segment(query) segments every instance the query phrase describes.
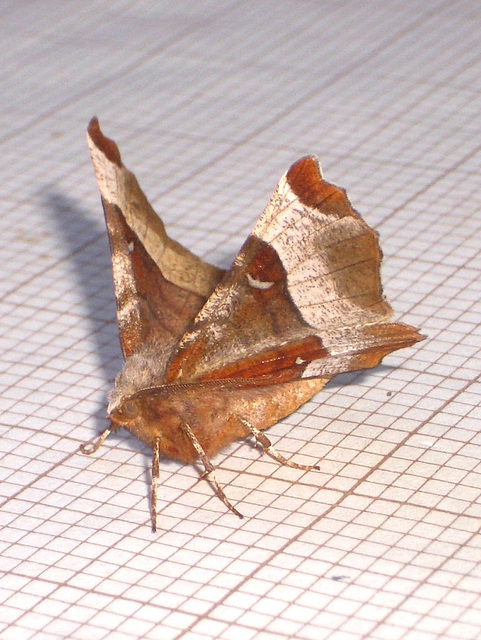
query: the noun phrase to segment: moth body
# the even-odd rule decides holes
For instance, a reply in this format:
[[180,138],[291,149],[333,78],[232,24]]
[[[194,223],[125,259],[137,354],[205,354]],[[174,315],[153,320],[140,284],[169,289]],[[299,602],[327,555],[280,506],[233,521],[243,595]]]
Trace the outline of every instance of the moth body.
[[212,457],[224,447],[237,439],[244,438],[251,433],[245,424],[249,424],[259,430],[265,430],[293,412],[324,386],[326,380],[313,379],[260,387],[245,388],[245,384],[241,386],[234,380],[166,385],[141,389],[130,395],[118,398],[114,406],[110,403],[108,416],[115,428],[123,427],[154,450],[157,445],[162,456],[191,464],[200,457],[182,427],[187,423],[207,456]]

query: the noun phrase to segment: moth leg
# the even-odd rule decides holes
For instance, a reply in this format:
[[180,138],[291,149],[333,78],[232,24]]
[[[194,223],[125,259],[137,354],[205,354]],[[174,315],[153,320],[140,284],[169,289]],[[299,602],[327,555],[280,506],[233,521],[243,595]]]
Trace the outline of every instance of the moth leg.
[[244,517],[230,502],[216,479],[214,466],[213,466],[189,425],[186,423],[182,423],[181,427],[196,451],[205,469],[205,472],[202,477],[205,477],[214,487],[217,495],[227,507],[230,510],[241,519]]
[[257,443],[262,447],[264,453],[266,453],[283,465],[294,468],[308,471],[321,469],[316,465],[305,465],[293,462],[287,459],[275,449],[266,435],[261,431],[244,419],[239,417],[239,420],[245,425],[255,438]]
[[108,428],[98,437],[97,442],[89,441],[80,445],[80,449],[85,455],[90,455],[97,451],[109,435],[113,429]]
[[160,463],[160,441],[157,439],[154,444],[152,466],[152,478],[151,501],[151,512],[152,532],[155,533],[157,529],[157,497]]

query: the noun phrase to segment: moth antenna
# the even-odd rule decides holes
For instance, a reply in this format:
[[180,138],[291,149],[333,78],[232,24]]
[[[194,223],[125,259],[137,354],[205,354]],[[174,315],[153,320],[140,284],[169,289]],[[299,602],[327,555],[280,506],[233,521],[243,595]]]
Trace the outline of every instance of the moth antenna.
[[80,445],[80,449],[85,455],[90,455],[97,451],[109,435],[113,429],[107,428],[98,438],[94,443],[93,439]]
[[276,460],[281,464],[290,467],[302,470],[310,471],[315,470],[320,470],[320,467],[316,465],[305,465],[293,462],[287,459],[275,449],[268,437],[258,429],[243,418],[238,418],[248,429],[252,434],[257,442],[263,449],[263,453],[267,454]]
[[151,504],[151,512],[152,532],[155,533],[157,529],[157,496],[159,476],[160,460],[160,443],[159,439],[156,439],[153,450],[152,473],[152,481]]
[[187,436],[197,453],[205,469],[205,472],[202,477],[204,477],[213,485],[217,495],[230,511],[231,511],[240,518],[243,519],[244,516],[231,504],[226,495],[218,483],[215,473],[215,469],[195,435],[190,427],[187,423],[182,423],[181,428]]

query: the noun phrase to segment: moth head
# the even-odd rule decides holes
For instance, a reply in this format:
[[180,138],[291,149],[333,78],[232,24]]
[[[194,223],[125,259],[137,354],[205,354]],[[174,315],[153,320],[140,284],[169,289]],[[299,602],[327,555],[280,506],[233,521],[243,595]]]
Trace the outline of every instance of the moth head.
[[165,340],[160,342],[156,340],[148,342],[138,351],[126,357],[123,367],[115,379],[114,389],[109,393],[110,406],[113,407],[120,403],[125,399],[144,389],[160,385],[164,380],[167,362],[172,352],[173,346],[173,340]]
[[116,398],[114,402],[110,402],[108,409],[108,416],[114,425],[123,426],[127,426],[138,418],[140,414],[140,407],[138,401],[132,397],[128,397],[124,398]]

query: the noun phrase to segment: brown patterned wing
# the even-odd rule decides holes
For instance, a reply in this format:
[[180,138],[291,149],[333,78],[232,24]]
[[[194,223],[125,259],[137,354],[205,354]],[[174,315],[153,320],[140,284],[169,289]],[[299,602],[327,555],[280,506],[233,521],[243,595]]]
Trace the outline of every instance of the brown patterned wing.
[[250,379],[253,384],[267,384],[304,378],[329,377],[342,372],[376,366],[387,353],[412,344],[423,338],[415,329],[407,325],[389,322],[393,310],[382,294],[379,270],[382,256],[376,234],[352,208],[343,190],[323,180],[316,159],[307,156],[294,164],[281,180],[270,202],[229,270],[211,295],[182,340],[168,367],[167,378],[168,382],[235,378]]
[[117,145],[102,134],[98,122],[95,117],[89,125],[87,139],[102,199],[111,250],[120,340],[124,357],[130,356],[147,343],[153,341],[172,343],[180,337],[204,304],[224,272],[204,262],[167,236],[163,223],[152,208],[133,174],[124,167]]

